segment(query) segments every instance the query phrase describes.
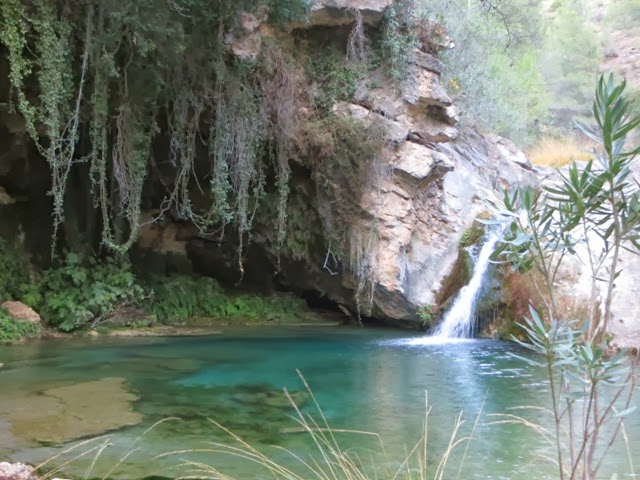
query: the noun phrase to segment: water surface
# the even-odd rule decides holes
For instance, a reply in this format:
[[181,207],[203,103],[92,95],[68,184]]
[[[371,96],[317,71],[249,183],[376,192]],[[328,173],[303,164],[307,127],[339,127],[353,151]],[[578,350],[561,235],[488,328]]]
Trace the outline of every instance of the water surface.
[[[211,418],[284,463],[290,458],[280,450],[269,450],[271,444],[291,449],[305,458],[313,449],[305,434],[296,432],[297,425],[290,416],[296,412],[277,398],[284,387],[304,403],[304,387],[296,371],[303,373],[332,428],[377,432],[384,441],[386,456],[381,455],[375,437],[341,433],[335,435],[343,448],[353,448],[365,463],[392,470],[400,467],[406,449],[411,449],[420,435],[425,414],[425,391],[432,409],[429,419],[430,469],[435,472],[439,455],[445,450],[457,415],[462,411],[465,421],[459,436],[469,434],[477,422],[473,440],[469,444],[460,478],[495,479],[557,478],[553,465],[541,458],[554,452],[540,436],[522,425],[494,424],[493,414],[511,413],[524,414],[549,426],[547,414],[512,409],[526,405],[547,406],[548,390],[543,371],[513,357],[511,353],[526,354],[507,342],[477,340],[440,342],[398,331],[340,328],[255,328],[204,337],[140,338],[109,338],[44,341],[20,346],[0,347],[0,398],[41,392],[49,388],[114,377],[123,377],[140,397],[133,407],[144,416],[144,423],[110,433],[110,446],[104,450],[88,476],[132,479],[154,474],[173,477],[187,472],[181,461],[191,459],[210,463],[239,478],[273,478],[248,462],[211,454],[181,454],[159,458],[155,457],[167,451],[202,448],[212,441],[230,442],[229,437],[209,422]],[[54,455],[70,445],[41,445],[15,434],[0,411],[0,457],[36,463]],[[633,449],[640,449],[640,419],[637,414],[627,421]],[[85,475],[92,461],[80,459],[63,468],[68,475]],[[453,456],[447,478],[456,478],[464,451],[464,445]],[[624,455],[615,458],[610,468],[622,476],[629,471]],[[178,417],[182,420],[168,420],[139,437],[154,423],[168,417]],[[302,411],[318,416],[312,402],[305,402]],[[118,459],[129,453],[125,461],[118,465]],[[52,462],[60,464],[68,454]]]

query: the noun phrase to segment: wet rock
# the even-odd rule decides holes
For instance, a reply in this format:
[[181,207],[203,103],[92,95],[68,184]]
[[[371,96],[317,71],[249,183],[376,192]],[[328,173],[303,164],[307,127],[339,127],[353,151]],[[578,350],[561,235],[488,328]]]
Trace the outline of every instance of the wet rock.
[[39,324],[41,319],[38,313],[30,307],[21,302],[17,301],[5,301],[1,306],[14,320],[27,322]]

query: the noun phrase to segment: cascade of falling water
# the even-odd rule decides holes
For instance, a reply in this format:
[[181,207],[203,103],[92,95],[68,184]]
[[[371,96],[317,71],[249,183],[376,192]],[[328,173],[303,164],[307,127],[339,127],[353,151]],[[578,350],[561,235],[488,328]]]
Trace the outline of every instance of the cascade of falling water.
[[452,306],[445,315],[433,334],[434,337],[443,338],[472,338],[475,321],[475,306],[480,292],[482,288],[484,279],[491,263],[490,258],[503,232],[503,228],[498,228],[488,234],[488,237],[481,248],[474,266],[472,277],[468,285],[462,288],[455,299]]

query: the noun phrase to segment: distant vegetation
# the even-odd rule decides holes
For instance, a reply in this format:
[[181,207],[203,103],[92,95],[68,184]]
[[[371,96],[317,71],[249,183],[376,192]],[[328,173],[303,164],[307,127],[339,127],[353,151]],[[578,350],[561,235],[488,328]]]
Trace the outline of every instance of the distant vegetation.
[[448,66],[444,80],[457,105],[462,108],[464,121],[475,123],[506,136],[522,146],[529,145],[543,132],[571,130],[573,117],[588,115],[591,87],[596,77],[600,58],[598,36],[588,21],[588,12],[583,2],[575,0],[555,0],[546,11],[541,1],[519,0],[488,2],[460,0],[407,1],[420,16],[443,24],[455,45],[452,49],[443,52],[442,57]]
[[640,0],[617,0],[611,2],[608,14],[610,27],[613,29],[637,28],[640,21]]

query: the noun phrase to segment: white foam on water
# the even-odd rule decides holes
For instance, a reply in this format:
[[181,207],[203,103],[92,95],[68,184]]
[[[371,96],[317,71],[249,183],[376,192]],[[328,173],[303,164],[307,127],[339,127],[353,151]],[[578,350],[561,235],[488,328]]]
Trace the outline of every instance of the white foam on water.
[[446,314],[431,337],[426,337],[433,339],[467,339],[472,337],[475,323],[475,306],[480,292],[482,288],[484,279],[491,263],[490,258],[503,232],[503,228],[499,228],[491,233],[479,252],[474,268],[472,277],[468,285],[462,288],[449,311]]

